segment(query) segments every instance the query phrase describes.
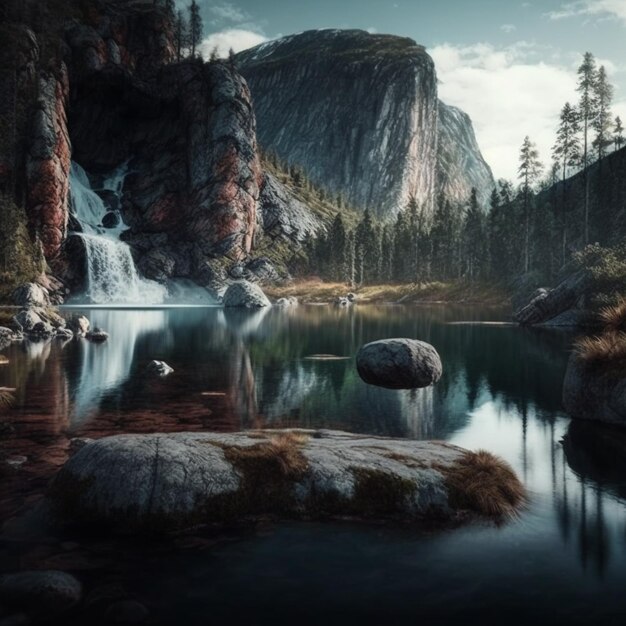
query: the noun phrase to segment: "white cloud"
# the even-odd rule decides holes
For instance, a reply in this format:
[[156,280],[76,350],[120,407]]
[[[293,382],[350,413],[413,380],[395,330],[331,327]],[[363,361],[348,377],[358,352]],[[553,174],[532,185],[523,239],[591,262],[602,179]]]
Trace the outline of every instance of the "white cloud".
[[507,33],[511,33],[515,31],[516,30],[516,26],[512,24],[502,24],[500,28],[503,32]]
[[[576,68],[580,61],[560,63],[539,60],[539,56],[546,58],[545,50],[527,42],[519,42],[501,49],[482,43],[464,47],[445,44],[428,50],[435,62],[440,81],[439,94],[443,101],[466,111],[472,119],[483,155],[494,171],[496,177],[516,179],[519,149],[526,134],[538,145],[543,163],[548,167],[551,161],[551,153],[560,111],[565,102],[576,102]],[[626,95],[618,91],[613,111],[626,119]]]
[[374,27],[369,27],[365,30],[369,33],[371,34],[375,34],[379,31]]
[[558,10],[550,12],[546,15],[551,19],[556,20],[579,16],[585,16],[600,19],[611,18],[621,20],[626,26],[626,0],[579,0],[563,4]]
[[236,53],[263,43],[268,40],[265,36],[253,31],[233,28],[235,29],[228,29],[208,35],[203,41],[200,47],[201,52],[204,58],[208,58],[213,50],[217,48],[219,56],[226,57],[231,47]]
[[230,3],[225,3],[217,5],[213,5],[209,7],[210,13],[216,16],[216,18],[236,23],[240,23],[249,19],[249,15],[238,7]]

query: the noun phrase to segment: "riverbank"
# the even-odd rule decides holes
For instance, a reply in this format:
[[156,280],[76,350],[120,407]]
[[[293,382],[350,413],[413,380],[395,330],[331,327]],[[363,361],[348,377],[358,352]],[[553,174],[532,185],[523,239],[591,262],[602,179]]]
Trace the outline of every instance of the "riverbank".
[[393,284],[367,285],[351,289],[346,283],[333,283],[316,280],[293,281],[286,285],[275,285],[263,287],[265,292],[272,300],[284,297],[296,297],[299,301],[307,303],[324,303],[331,302],[349,292],[355,293],[359,303],[394,303],[411,304],[415,303],[428,304],[438,303],[461,304],[478,304],[488,306],[510,306],[511,294],[501,287],[496,285],[432,282],[419,285],[415,284]]

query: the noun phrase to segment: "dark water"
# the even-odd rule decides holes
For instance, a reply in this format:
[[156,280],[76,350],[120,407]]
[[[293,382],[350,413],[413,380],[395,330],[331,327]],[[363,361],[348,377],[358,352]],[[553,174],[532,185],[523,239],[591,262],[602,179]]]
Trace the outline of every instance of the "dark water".
[[[271,310],[251,313],[208,308],[131,311],[94,309],[85,312],[93,323],[111,332],[110,340],[102,346],[81,341],[16,346],[4,351],[11,364],[0,368],[0,386],[17,387],[18,405],[0,419],[0,448],[5,457],[25,463],[1,477],[0,509],[4,523],[0,552],[2,571],[23,567],[58,567],[78,574],[91,597],[84,623],[98,623],[103,601],[119,591],[148,605],[152,623],[208,624],[323,623],[415,623],[426,616],[440,623],[481,623],[622,624],[626,607],[626,435],[594,425],[570,422],[561,409],[560,394],[571,335],[556,331],[524,330],[504,323],[505,313],[475,308],[360,306],[350,310],[305,306],[291,311]],[[66,457],[70,437],[117,433],[186,430],[230,430],[281,426],[322,427],[417,439],[443,439],[465,447],[489,449],[509,461],[529,488],[531,502],[519,519],[502,527],[483,525],[430,533],[384,525],[269,523],[217,535],[202,531],[162,541],[56,536],[32,513],[50,476]],[[445,375],[434,388],[416,391],[390,391],[364,385],[356,374],[353,358],[359,346],[368,341],[393,336],[415,337],[431,342],[441,354]],[[143,371],[149,359],[165,359],[176,371],[163,381],[146,378]],[[346,356],[346,360],[309,360],[315,354]]]

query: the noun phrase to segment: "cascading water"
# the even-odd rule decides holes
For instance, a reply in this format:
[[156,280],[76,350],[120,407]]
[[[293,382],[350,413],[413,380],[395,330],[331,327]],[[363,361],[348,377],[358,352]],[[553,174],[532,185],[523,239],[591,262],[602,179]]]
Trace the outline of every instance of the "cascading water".
[[[72,161],[70,177],[71,212],[80,224],[82,232],[76,234],[83,239],[86,253],[87,271],[86,297],[93,304],[158,304],[163,302],[167,294],[166,288],[155,282],[141,278],[138,273],[129,246],[118,237],[127,228],[120,218],[118,227],[109,229],[102,226],[102,220],[108,210],[98,194],[93,191],[87,173],[76,163]],[[125,164],[103,180],[103,189],[111,192],[120,198],[127,168]]]

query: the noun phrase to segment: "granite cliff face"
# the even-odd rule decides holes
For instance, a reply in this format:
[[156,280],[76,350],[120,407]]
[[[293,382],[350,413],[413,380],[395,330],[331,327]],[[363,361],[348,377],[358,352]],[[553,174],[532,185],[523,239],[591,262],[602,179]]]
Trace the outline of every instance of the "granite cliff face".
[[472,186],[478,187],[481,198],[486,198],[493,187],[493,178],[478,149],[469,118],[461,112],[438,102],[435,66],[425,49],[410,39],[355,30],[323,30],[306,32],[266,43],[237,55],[237,65],[250,86],[257,117],[259,142],[263,150],[275,153],[287,163],[303,167],[312,180],[334,194],[342,194],[356,207],[369,208],[382,216],[392,214],[407,204],[411,196],[430,207],[437,192],[443,189],[453,201],[466,201]]

